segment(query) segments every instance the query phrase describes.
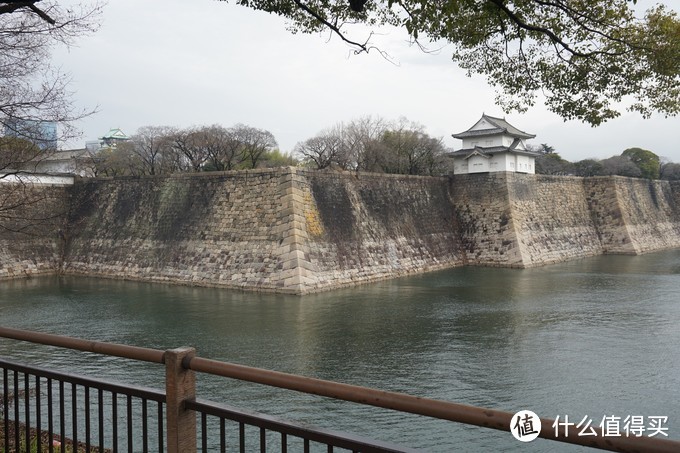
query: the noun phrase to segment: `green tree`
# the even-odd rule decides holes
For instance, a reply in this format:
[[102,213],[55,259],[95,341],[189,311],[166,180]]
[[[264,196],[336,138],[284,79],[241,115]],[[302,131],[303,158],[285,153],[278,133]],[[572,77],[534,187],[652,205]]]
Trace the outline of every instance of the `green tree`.
[[555,148],[554,147],[547,144],[548,143],[543,143],[536,149],[540,152],[546,154],[550,154],[555,152]]
[[564,159],[557,153],[544,154],[536,157],[535,162],[535,170],[537,174],[556,175],[566,175],[572,173],[572,163]]
[[669,162],[662,165],[660,173],[660,178],[665,180],[676,181],[680,180],[680,164],[676,163]]
[[677,13],[661,5],[654,6],[642,17],[636,17],[635,0],[591,0],[587,1],[545,0],[444,0],[440,1],[418,0],[236,0],[236,4],[277,14],[289,19],[291,31],[313,33],[329,29],[360,52],[367,52],[375,48],[370,40],[372,33],[365,39],[350,37],[344,24],[362,23],[372,27],[388,25],[402,28],[419,44],[426,40],[452,43],[453,60],[470,74],[483,74],[498,90],[498,101],[505,110],[523,111],[535,104],[538,94],[545,95],[545,106],[565,119],[577,119],[596,125],[620,115],[620,101],[631,99],[629,109],[647,116],[654,112],[676,116],[680,111],[680,22]]
[[630,159],[624,156],[614,156],[602,160],[601,163],[603,167],[603,173],[606,175],[615,175],[629,177],[641,177],[641,169],[633,163]]
[[574,175],[586,177],[604,175],[604,170],[603,165],[598,160],[592,159],[586,159],[573,163],[572,167]]
[[289,166],[294,166],[298,164],[298,162],[295,158],[292,153],[287,153],[281,152],[278,148],[264,154],[261,165],[266,168],[284,167]]
[[638,148],[630,148],[623,151],[622,156],[626,157],[640,169],[641,177],[649,179],[659,179],[660,171],[660,157],[651,151]]

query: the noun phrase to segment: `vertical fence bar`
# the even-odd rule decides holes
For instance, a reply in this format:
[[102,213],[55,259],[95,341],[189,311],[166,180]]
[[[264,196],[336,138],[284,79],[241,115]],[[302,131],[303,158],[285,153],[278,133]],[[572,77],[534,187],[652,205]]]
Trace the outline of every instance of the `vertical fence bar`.
[[9,451],[9,401],[8,397],[9,389],[8,378],[9,376],[7,368],[3,368],[3,407],[4,431],[4,451]]
[[48,433],[48,453],[53,453],[54,449],[54,421],[53,406],[52,402],[53,398],[52,379],[47,377],[47,399]]
[[60,427],[60,434],[59,436],[62,447],[64,449],[66,444],[65,441],[65,394],[64,381],[59,380],[59,397]]
[[245,453],[245,425],[243,422],[239,422],[239,443],[240,453]]
[[14,391],[14,413],[15,411],[14,428],[15,448],[19,450],[20,440],[20,435],[19,422],[20,418],[19,403],[19,385],[18,381],[19,379],[18,375],[18,371],[14,370],[14,379],[13,383]]
[[142,448],[144,453],[148,452],[148,421],[147,400],[145,397],[142,401]]
[[40,377],[35,375],[36,395],[36,451],[41,452],[42,450],[42,431],[41,408],[41,394]]
[[[85,435],[86,451],[89,452],[91,448],[91,431],[90,408],[90,390],[89,386],[84,386],[84,395],[85,417]],[[77,451],[77,449],[74,450]]]
[[207,444],[208,435],[207,430],[207,417],[206,413],[202,412],[201,415],[201,438],[202,452],[207,453],[208,449]]
[[194,400],[196,391],[195,384],[195,375],[193,371],[185,368],[182,363],[185,358],[190,359],[195,356],[195,348],[179,348],[166,351],[164,357],[166,368],[166,403],[167,425],[166,432],[168,453],[176,453],[195,452],[197,447],[196,442],[196,417],[193,411],[187,410],[183,404],[185,400]]
[[221,453],[225,453],[226,451],[226,434],[225,419],[222,417],[220,417],[220,451]]
[[73,450],[77,452],[78,438],[78,431],[77,424],[78,426],[77,399],[77,388],[75,383],[71,383],[72,401],[72,430],[73,436],[72,440]]
[[104,451],[104,409],[103,390],[98,388],[98,422],[99,450],[100,452]]
[[127,415],[127,434],[128,452],[133,453],[133,439],[132,406],[132,399],[131,395],[127,395],[126,401]]
[[158,412],[157,416],[158,420],[158,444],[159,446],[158,451],[163,453],[164,449],[164,440],[163,421],[164,417],[163,408],[163,403],[158,401]]
[[25,421],[25,448],[30,451],[31,438],[30,437],[30,426],[31,422],[30,417],[30,391],[29,374],[24,372],[24,399]]
[[112,425],[113,439],[112,437],[113,445],[113,451],[118,453],[118,398],[116,392],[112,392]]

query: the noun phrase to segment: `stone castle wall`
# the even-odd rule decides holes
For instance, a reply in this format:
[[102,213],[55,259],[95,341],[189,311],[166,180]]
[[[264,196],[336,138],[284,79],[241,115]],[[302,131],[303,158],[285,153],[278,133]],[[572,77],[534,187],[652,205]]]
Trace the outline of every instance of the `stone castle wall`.
[[434,178],[394,175],[363,174],[359,175],[297,171],[301,202],[299,211],[305,217],[301,223],[305,257],[309,264],[308,283],[310,290],[359,283],[464,264],[465,260],[448,189],[448,178]]
[[69,273],[297,293],[302,293],[454,265],[459,246],[445,179],[367,176],[359,178],[291,169],[279,169],[156,178],[135,178],[89,181],[80,185],[75,196],[64,271]]
[[63,230],[66,226],[66,218],[69,207],[69,199],[67,189],[62,186],[49,186],[6,183],[0,183],[0,280],[56,272],[63,261]]
[[284,287],[285,257],[283,251],[293,215],[288,205],[286,189],[291,183],[290,171],[256,171],[162,177],[91,180],[78,185],[74,199],[75,207],[69,220],[71,226],[64,269],[67,273],[240,288],[279,289]]
[[490,266],[521,267],[522,259],[517,236],[517,229],[509,199],[509,187],[504,173],[457,175],[449,180],[449,188],[466,261],[467,263]]
[[69,189],[60,189],[69,214],[61,219],[62,230],[53,226],[33,239],[9,240],[5,232],[0,235],[5,246],[0,254],[0,278],[57,270],[67,273],[301,294],[446,267],[470,264],[513,267],[529,267],[604,253],[640,253],[680,246],[680,184],[615,177],[579,178],[506,173],[463,175],[448,178],[321,172],[284,167],[280,169],[154,177],[83,180]]
[[557,177],[511,173],[490,173],[477,175],[456,175],[451,181],[451,190],[469,263],[491,266],[524,267],[547,264],[602,253],[602,249],[586,198],[583,178],[571,177]]
[[[678,190],[680,186],[662,181],[654,181],[617,177],[613,177],[621,212],[621,217],[630,238],[629,242],[635,254],[643,253],[680,246],[680,205],[678,201]],[[615,250],[608,250],[609,254]]]

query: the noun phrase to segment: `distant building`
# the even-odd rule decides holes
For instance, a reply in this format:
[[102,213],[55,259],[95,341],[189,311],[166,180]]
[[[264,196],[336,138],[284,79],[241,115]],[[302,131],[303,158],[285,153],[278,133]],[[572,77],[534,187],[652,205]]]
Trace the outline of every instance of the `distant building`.
[[524,141],[533,138],[535,135],[524,132],[511,125],[504,119],[492,117],[484,114],[471,128],[463,132],[451,135],[455,138],[462,140],[462,149],[448,154],[453,160],[454,174],[461,174],[491,172],[504,172],[535,173],[535,158],[539,153],[529,150]]
[[91,152],[96,152],[103,148],[115,148],[118,143],[126,141],[130,139],[121,129],[117,128],[112,128],[106,134],[95,141],[90,141],[86,142],[86,149]]
[[46,150],[56,150],[58,145],[57,140],[57,122],[31,120],[12,118],[8,118],[3,121],[5,126],[4,131],[4,136],[22,138],[28,140],[34,143],[40,148]]

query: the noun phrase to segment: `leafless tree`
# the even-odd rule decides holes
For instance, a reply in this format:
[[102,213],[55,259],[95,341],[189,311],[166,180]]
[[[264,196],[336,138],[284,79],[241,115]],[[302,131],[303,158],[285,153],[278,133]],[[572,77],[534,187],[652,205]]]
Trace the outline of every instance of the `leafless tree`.
[[133,151],[133,144],[129,143],[121,143],[116,146],[105,148],[89,153],[88,162],[89,167],[93,169],[94,176],[107,176],[111,177],[120,176],[141,175],[141,162],[139,158]]
[[324,169],[338,163],[344,150],[343,137],[334,129],[330,129],[321,132],[321,133],[303,142],[297,144],[294,151],[303,157],[302,158],[310,161],[315,165],[317,169]]
[[297,145],[295,152],[320,169],[334,165],[344,170],[413,174],[425,174],[432,175],[444,172],[443,157],[446,150],[441,139],[431,137],[425,133],[423,126],[403,118],[395,122],[389,122],[377,117],[366,116],[346,123],[340,123]]
[[77,135],[72,123],[93,112],[77,109],[73,104],[68,87],[70,77],[50,66],[49,57],[52,48],[58,45],[71,45],[77,38],[96,31],[101,10],[100,4],[62,8],[54,1],[41,1],[39,9],[34,1],[0,3],[0,126],[12,135],[35,141],[40,135],[40,123],[50,122],[59,124],[59,139],[68,139]]
[[91,156],[98,174],[111,176],[122,175],[157,175],[184,172],[196,172],[210,170],[222,171],[243,168],[255,168],[273,152],[276,142],[271,132],[242,125],[238,125],[228,128],[218,125],[212,125],[180,129],[164,126],[146,126],[139,129],[127,142],[119,143],[114,147],[99,151]]
[[350,121],[349,123],[342,125],[343,134],[343,138],[348,155],[351,160],[353,169],[360,171],[379,171],[377,147],[377,142],[389,127],[389,123],[381,117],[365,116]]
[[227,128],[217,125],[201,127],[199,136],[207,155],[210,169],[219,171],[232,170],[236,169],[245,159],[243,152],[243,146],[236,133],[235,128]]
[[182,168],[182,170],[190,170],[196,172],[201,171],[209,157],[203,138],[201,129],[193,127],[185,129],[179,129],[173,132],[171,137],[172,145],[185,159],[189,168]]
[[62,214],[58,209],[44,210],[30,208],[49,201],[51,191],[33,185],[30,173],[35,170],[40,161],[48,157],[56,148],[53,143],[44,141],[44,124],[55,123],[59,126],[57,139],[66,140],[77,135],[73,122],[90,114],[93,110],[80,110],[74,106],[68,85],[70,80],[68,75],[51,66],[49,56],[55,46],[73,44],[77,38],[93,32],[97,29],[102,6],[96,3],[88,6],[80,5],[63,8],[52,0],[0,2],[0,135],[4,134],[0,148],[0,229],[18,232],[30,232],[32,226],[44,223]]
[[380,154],[377,150],[376,142],[388,128],[388,122],[378,117],[365,116],[346,123],[342,122],[297,145],[295,152],[303,158],[311,162],[318,168],[324,168],[334,165],[344,170],[371,171],[380,171],[380,165],[377,164],[376,159]]
[[257,168],[258,163],[266,153],[275,149],[278,145],[274,135],[269,131],[241,124],[238,124],[231,128],[235,139],[240,143],[241,149],[242,161],[247,164],[250,168]]
[[132,136],[129,142],[122,144],[122,148],[127,148],[128,144],[131,148],[132,152],[138,157],[141,164],[141,174],[146,175],[156,175],[173,173],[177,171],[179,165],[177,155],[177,150],[173,148],[173,141],[172,140],[174,129],[166,126],[146,126],[138,129],[136,133]]
[[434,175],[441,166],[442,161],[445,150],[442,140],[431,137],[425,133],[423,126],[402,118],[390,129],[384,132],[379,141],[382,145],[383,152],[387,154],[387,158],[383,160],[383,171],[388,173]]

